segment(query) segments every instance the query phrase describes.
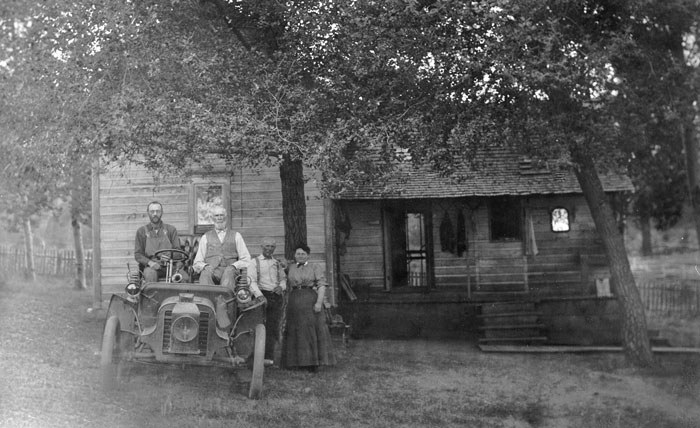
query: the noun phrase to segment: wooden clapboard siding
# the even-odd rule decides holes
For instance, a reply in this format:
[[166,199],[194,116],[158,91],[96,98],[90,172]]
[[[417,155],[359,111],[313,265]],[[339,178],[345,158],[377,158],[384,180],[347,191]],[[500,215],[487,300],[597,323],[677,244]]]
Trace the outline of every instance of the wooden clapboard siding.
[[[577,294],[586,291],[581,282],[581,254],[602,254],[602,248],[587,206],[581,196],[566,195],[553,197],[543,196],[539,197],[531,196],[524,201],[524,208],[531,215],[538,255],[526,255],[525,241],[503,242],[494,242],[489,239],[488,211],[484,205],[474,213],[477,227],[474,244],[474,256],[479,269],[478,284],[481,288],[492,289],[501,282],[505,288],[510,283],[518,282],[523,283],[523,289],[533,289],[550,294],[560,292],[564,294]],[[568,208],[570,215],[571,231],[563,233],[552,232],[550,222],[550,210],[557,207]],[[524,224],[523,239],[529,231],[529,224]]]
[[[246,238],[251,254],[260,254],[259,242],[262,237],[270,235],[276,239],[278,243],[276,254],[281,257],[284,255],[284,229],[282,213],[282,202],[281,185],[278,168],[269,168],[258,171],[237,169],[234,174],[231,186],[231,209],[233,220],[233,226]],[[308,180],[305,186],[305,190],[307,210],[307,230],[308,244],[312,250],[311,259],[325,264],[323,202],[319,197],[319,192],[313,180]],[[257,237],[255,241],[250,241],[248,236]]]
[[[453,232],[457,232],[458,211],[465,208],[460,204],[455,204],[443,199],[439,199],[432,204],[433,208],[432,231],[434,242],[434,274],[436,287],[459,287],[466,286],[469,272],[468,264],[469,248],[460,255],[454,252],[446,251],[442,251],[442,246],[440,230],[441,224],[445,215],[449,217]],[[466,222],[465,226],[469,247],[473,238],[470,223],[467,216],[465,215]]]
[[[589,293],[588,279],[582,277],[582,255],[604,255],[602,243],[596,231],[592,217],[583,197],[571,195],[552,197],[528,198],[527,207],[532,216],[537,245],[539,252],[536,256],[528,258],[529,288],[541,296],[554,295],[580,295]],[[570,231],[566,232],[555,232],[551,231],[550,216],[551,209],[562,207],[569,211]]]
[[365,282],[375,287],[382,287],[384,283],[383,252],[383,237],[380,219],[381,215],[379,202],[373,201],[353,201],[344,203],[352,228],[349,237],[346,242],[346,253],[339,256],[340,273],[349,275],[352,281]]
[[[121,167],[110,167],[100,177],[100,216],[102,267],[101,271],[103,295],[120,292],[125,284],[127,263],[136,266],[133,254],[135,233],[137,228],[149,222],[146,210],[148,202],[158,199],[164,206],[163,221],[176,227],[181,235],[191,235],[193,231],[193,181],[206,182],[208,178],[230,181],[229,205],[232,228],[242,234],[250,252],[254,256],[260,253],[260,240],[266,236],[272,236],[278,243],[276,253],[277,257],[284,257],[284,226],[282,216],[282,197],[278,168],[265,168],[258,171],[237,168],[229,169],[221,162],[215,162],[214,170],[191,178],[154,177],[152,173],[137,165],[131,164]],[[307,231],[312,252],[311,259],[325,266],[324,237],[324,206],[314,180],[309,180],[305,186],[307,210]]]
[[133,257],[134,240],[136,229],[149,221],[146,211],[148,203],[153,200],[159,200],[164,206],[164,220],[184,232],[189,226],[188,218],[181,214],[189,212],[189,184],[180,179],[166,179],[157,181],[144,168],[133,165],[128,165],[123,168],[111,167],[100,176],[100,244],[102,259],[101,268],[102,288],[103,294],[123,291],[128,262],[135,269],[136,263]]

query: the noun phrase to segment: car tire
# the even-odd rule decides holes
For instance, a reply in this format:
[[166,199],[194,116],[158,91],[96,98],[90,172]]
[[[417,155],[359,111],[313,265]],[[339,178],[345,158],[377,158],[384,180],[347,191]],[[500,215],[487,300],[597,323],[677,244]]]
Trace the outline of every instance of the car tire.
[[107,319],[103,333],[100,364],[101,380],[101,384],[103,391],[107,392],[113,390],[116,385],[118,365],[114,360],[119,357],[118,340],[120,325],[118,316],[112,316]]
[[262,324],[257,324],[255,328],[255,342],[253,358],[253,367],[249,393],[249,399],[260,399],[262,396],[262,391],[264,367],[264,360],[266,336],[265,326]]

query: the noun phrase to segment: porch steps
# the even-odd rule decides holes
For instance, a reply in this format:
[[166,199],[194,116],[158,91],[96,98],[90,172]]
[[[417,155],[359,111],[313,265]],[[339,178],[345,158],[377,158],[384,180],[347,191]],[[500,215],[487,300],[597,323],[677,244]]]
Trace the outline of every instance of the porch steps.
[[518,301],[483,302],[477,309],[478,328],[479,336],[478,343],[483,344],[541,344],[547,341],[546,328],[544,324],[540,322],[541,313],[537,312],[535,301]]

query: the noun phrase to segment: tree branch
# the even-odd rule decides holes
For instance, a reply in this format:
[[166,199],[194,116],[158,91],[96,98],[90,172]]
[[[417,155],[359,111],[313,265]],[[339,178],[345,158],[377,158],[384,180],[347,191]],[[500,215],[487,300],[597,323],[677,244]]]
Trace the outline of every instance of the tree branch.
[[201,0],[202,3],[210,3],[214,5],[222,18],[226,21],[227,25],[231,30],[247,51],[251,51],[252,47],[251,46],[240,31],[234,24],[233,20],[226,13],[224,5],[222,0]]

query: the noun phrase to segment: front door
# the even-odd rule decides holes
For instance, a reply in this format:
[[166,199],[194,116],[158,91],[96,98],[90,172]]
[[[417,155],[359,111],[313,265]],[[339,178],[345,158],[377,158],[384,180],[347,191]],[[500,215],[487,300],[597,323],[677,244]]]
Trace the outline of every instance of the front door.
[[429,204],[412,201],[393,201],[386,204],[383,211],[385,267],[385,289],[407,289],[415,287],[428,287],[433,285],[432,240],[432,217],[430,213]]

